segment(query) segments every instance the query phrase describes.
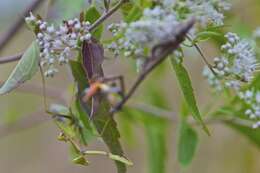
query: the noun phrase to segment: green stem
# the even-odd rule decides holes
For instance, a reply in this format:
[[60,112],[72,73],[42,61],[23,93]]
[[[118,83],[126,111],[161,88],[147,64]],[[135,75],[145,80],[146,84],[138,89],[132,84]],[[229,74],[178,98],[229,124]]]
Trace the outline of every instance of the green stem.
[[126,0],[120,0],[115,6],[108,11],[103,14],[99,19],[94,22],[96,23],[93,23],[89,29],[89,31],[92,31],[102,23],[114,13],[126,2],[128,1]]

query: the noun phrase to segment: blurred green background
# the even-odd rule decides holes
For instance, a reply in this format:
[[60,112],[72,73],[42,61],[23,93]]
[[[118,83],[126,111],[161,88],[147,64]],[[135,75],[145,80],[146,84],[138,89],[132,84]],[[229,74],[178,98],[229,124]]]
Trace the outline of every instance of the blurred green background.
[[[115,173],[115,168],[113,162],[105,158],[98,156],[91,156],[89,159],[91,163],[90,166],[86,167],[75,165],[69,160],[69,155],[68,146],[61,142],[57,141],[58,130],[54,124],[50,119],[43,111],[42,96],[34,93],[41,93],[41,85],[39,73],[33,80],[25,84],[15,92],[5,96],[0,97],[1,122],[0,125],[0,173],[43,173],[47,172],[56,173]],[[221,124],[214,124],[209,126],[212,134],[211,137],[206,136],[202,130],[198,129],[200,136],[199,148],[191,165],[183,172],[192,173],[259,173],[260,167],[260,150],[251,143],[245,138],[231,129]],[[232,11],[228,16],[228,26],[227,30],[235,31],[246,36],[258,26],[260,26],[260,0],[234,0]],[[167,95],[166,99],[169,103],[168,105],[176,114],[171,116],[176,116],[182,97],[180,93],[174,76],[169,65],[166,62],[163,67],[156,72],[163,76],[159,80],[155,80],[157,73],[150,77],[144,86],[139,89],[136,95],[144,95],[150,97],[146,93],[151,81],[154,89]],[[134,130],[133,139],[129,140],[130,136],[123,136],[122,139],[123,146],[126,152],[126,156],[134,162],[134,166],[129,168],[129,173],[143,173],[148,171],[147,166],[147,144],[145,140],[145,133],[142,127],[137,126]],[[199,106],[202,107],[211,100],[210,91],[206,81],[202,77],[201,72],[204,65],[196,51],[187,53],[186,57],[187,66],[193,82],[193,86],[198,100]],[[50,99],[49,102],[67,104],[70,97],[70,93],[72,81],[69,70],[63,67],[55,78],[48,79],[47,83],[53,92],[54,98]],[[22,12],[31,0],[0,0],[0,35],[5,33],[8,28],[22,13]],[[0,52],[1,56],[11,55],[24,50],[31,43],[33,36],[31,32],[24,26],[3,51]],[[135,73],[133,66],[128,60],[122,59],[108,60],[104,66],[107,74],[124,74],[127,79],[127,83],[131,83],[134,79]],[[167,132],[168,141],[167,146],[168,147],[167,172],[172,172],[177,173],[182,172],[176,158],[176,123],[173,122]],[[67,17],[76,15],[80,8],[84,9],[84,6],[66,6],[67,0],[57,0],[58,2],[50,10],[51,21],[57,22],[61,20],[61,16],[65,15]],[[16,63],[1,65],[0,70],[0,81],[4,81]],[[213,57],[218,53],[213,45],[206,43],[202,45],[207,57]],[[95,149],[104,150],[105,146],[101,142],[97,141],[89,146],[90,149]],[[47,3],[43,3],[37,12],[43,16],[46,13]],[[23,130],[23,125],[34,124],[32,128]],[[118,17],[116,14],[110,21],[116,21]],[[119,126],[122,126],[119,120]]]

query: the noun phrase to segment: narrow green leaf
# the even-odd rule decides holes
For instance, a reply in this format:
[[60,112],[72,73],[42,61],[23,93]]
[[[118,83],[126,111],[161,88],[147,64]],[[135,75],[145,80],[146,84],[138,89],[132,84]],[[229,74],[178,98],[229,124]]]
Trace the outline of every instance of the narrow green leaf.
[[166,161],[167,157],[166,138],[166,134],[167,134],[166,130],[167,125],[164,123],[158,124],[160,123],[156,123],[148,124],[148,123],[145,125],[147,138],[148,148],[149,153],[148,151],[149,157],[148,155],[149,161],[149,172],[152,173],[162,173],[166,172]]
[[124,19],[129,13],[133,7],[134,6],[133,2],[129,2],[131,1],[124,3],[121,7],[120,9],[123,16]]
[[190,115],[190,110],[186,102],[187,101],[182,101],[180,112],[181,118],[185,118],[188,117],[189,113]]
[[5,94],[13,90],[26,81],[29,80],[34,76],[38,69],[39,59],[39,50],[38,46],[36,42],[33,42],[23,55],[21,59],[18,63],[5,83],[1,86],[0,91],[0,95],[3,94]]
[[167,130],[169,126],[169,122],[167,119],[163,118],[158,115],[154,114],[149,111],[142,110],[129,108],[125,108],[123,109],[128,111],[127,115],[121,115],[124,116],[129,116],[127,117],[131,119],[131,121],[135,126],[138,122],[139,123],[144,126],[145,130],[148,155],[147,158],[149,159],[148,170],[149,168],[149,173],[165,173],[166,171],[167,149]]
[[191,162],[193,158],[197,147],[198,141],[198,137],[196,132],[187,124],[185,120],[182,120],[179,131],[178,148],[178,160],[182,166],[188,166]]
[[151,8],[153,4],[153,1],[149,0],[139,0],[135,2],[137,3],[135,4],[137,4],[143,8]]
[[127,144],[131,146],[132,145],[136,143],[134,129],[134,123],[132,119],[131,118],[131,111],[129,109],[125,108],[120,112],[120,114],[118,116],[119,126],[119,130],[123,139]]
[[[119,140],[120,136],[119,132],[117,129],[117,125],[115,121],[111,115],[109,114],[110,106],[110,105],[106,99],[105,97],[104,99],[102,99],[100,103],[99,108],[93,118],[93,122],[97,130],[108,147],[111,153],[115,155],[123,156],[123,151]],[[118,173],[126,173],[126,165],[118,161],[116,161],[116,165],[117,167]]]
[[[97,7],[92,6],[86,11],[85,16],[85,20],[91,22],[89,23],[94,23],[96,20],[100,18],[101,14],[99,12],[96,8]],[[104,28],[103,24],[100,24],[93,32],[92,34],[96,39],[100,40],[101,37],[103,32],[103,28]]]
[[124,17],[124,21],[128,23],[138,20],[142,15],[142,10],[141,8],[137,6],[133,6],[129,12],[127,16]]
[[194,118],[197,121],[201,124],[204,130],[208,135],[210,134],[207,128],[202,119],[198,108],[197,105],[193,90],[190,78],[189,77],[188,73],[180,61],[179,63],[178,60],[176,58],[172,57],[171,59],[172,65],[175,71],[180,86],[185,99]]
[[72,61],[72,60],[68,63],[70,63],[71,70],[75,80],[77,82],[79,89],[80,92],[84,91],[84,89],[86,89],[89,85],[86,77],[84,76],[85,72],[80,62],[76,61]]
[[75,104],[75,108],[78,110],[76,110],[78,115],[79,120],[81,121],[84,126],[84,129],[88,130],[90,132],[94,131],[93,130],[91,126],[91,124],[88,116],[84,110],[83,109],[79,100],[80,99],[77,99]]
[[78,97],[76,100],[75,107],[75,109],[76,115],[82,125],[81,134],[82,141],[86,144],[90,143],[92,141],[97,138],[95,134],[96,134],[95,126],[94,128],[93,125],[90,119],[89,118],[89,114],[86,112],[90,112],[87,110],[85,112],[84,108],[85,107],[80,104],[82,104],[79,99]]

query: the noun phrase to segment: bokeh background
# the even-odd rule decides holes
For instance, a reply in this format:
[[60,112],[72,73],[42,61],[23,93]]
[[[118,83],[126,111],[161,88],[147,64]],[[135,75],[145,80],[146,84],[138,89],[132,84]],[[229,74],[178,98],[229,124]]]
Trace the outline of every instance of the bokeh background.
[[[0,97],[0,173],[43,173],[47,172],[54,173],[115,173],[114,163],[106,158],[98,156],[91,156],[89,159],[91,163],[88,167],[79,166],[72,163],[69,158],[68,146],[64,143],[57,141],[58,130],[48,115],[44,113],[43,108],[41,92],[41,83],[39,74],[29,82],[20,87],[16,92]],[[260,150],[243,136],[229,128],[220,124],[213,124],[209,126],[212,133],[211,137],[206,136],[199,128],[200,143],[193,162],[187,169],[182,170],[176,159],[176,124],[174,121],[168,131],[167,171],[175,173],[183,172],[192,173],[259,173],[260,167]],[[228,16],[228,30],[236,31],[245,36],[260,25],[260,0],[234,0],[232,12]],[[143,128],[136,125],[133,135],[134,138],[130,141],[128,136],[123,136],[122,141],[126,156],[134,162],[134,166],[129,168],[129,173],[143,173],[148,172],[147,165],[147,145]],[[174,76],[169,65],[165,63],[158,73],[163,74],[160,80],[155,79],[156,75],[151,76],[143,87],[139,89],[136,95],[141,95],[146,92],[150,80],[155,81],[155,88],[167,96],[169,106],[176,114],[172,115],[173,117],[177,115],[178,110],[181,100],[181,95]],[[210,89],[201,74],[204,65],[196,52],[187,52],[186,58],[187,59],[187,66],[193,82],[193,86],[198,100],[199,106],[202,107],[212,99],[210,95]],[[53,96],[48,102],[67,104],[70,97],[70,92],[72,84],[72,80],[69,69],[62,68],[56,77],[48,80],[47,84]],[[33,0],[0,0],[0,35],[5,33],[9,26],[19,18],[26,7]],[[24,26],[13,38],[9,44],[0,53],[1,56],[11,55],[23,51],[30,44],[33,39],[33,34]],[[104,66],[107,74],[125,74],[128,84],[134,80],[135,72],[133,64],[127,60],[121,58],[114,60],[107,60]],[[76,6],[66,6],[66,0],[56,0],[55,6],[49,7],[49,20],[57,23],[61,21],[61,16],[69,17],[76,15],[80,9],[87,8],[87,5],[78,7]],[[0,81],[4,81],[16,63],[5,64],[0,66]],[[208,42],[201,46],[208,58],[212,57],[218,53],[216,48]],[[89,146],[90,149],[95,149],[106,150],[105,146],[101,142],[97,141]],[[44,17],[49,4],[44,2],[36,11]],[[111,21],[117,21],[119,13],[112,17]]]

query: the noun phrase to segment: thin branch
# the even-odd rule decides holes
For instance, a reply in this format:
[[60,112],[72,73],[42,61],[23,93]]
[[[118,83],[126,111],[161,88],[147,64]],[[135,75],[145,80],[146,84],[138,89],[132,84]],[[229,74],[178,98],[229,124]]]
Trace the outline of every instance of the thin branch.
[[[31,115],[21,119],[14,123],[9,125],[4,125],[0,126],[0,139],[1,139],[10,135],[34,128],[39,126],[53,119],[49,118],[46,118],[46,116],[39,116],[40,114],[44,114],[44,111],[39,111]],[[149,113],[151,113],[154,115],[166,118],[173,123],[179,123],[179,120],[174,112],[161,108],[151,105],[134,101],[128,105],[130,108],[142,111]],[[213,118],[215,117],[211,117],[204,120],[205,124],[209,125],[227,123],[233,123],[244,126],[248,127],[252,127],[252,125],[251,121],[242,119],[235,117],[221,117]],[[189,123],[193,126],[201,125],[197,122],[193,120],[195,119],[189,119]]]
[[23,26],[24,22],[24,17],[28,15],[29,13],[30,12],[34,10],[43,2],[45,1],[43,0],[36,0],[29,4],[29,5],[24,11],[19,19],[12,25],[11,26],[7,31],[7,32],[2,35],[0,39],[0,51],[2,50],[13,37],[18,30]]
[[177,114],[175,112],[158,107],[153,105],[140,102],[139,102],[135,100],[136,101],[129,102],[128,107],[134,109],[148,113],[150,113],[154,115],[155,116],[156,116],[168,119],[169,120],[175,122],[179,121],[178,120]]
[[[193,43],[194,46],[202,58],[205,63],[214,75],[216,75],[216,73],[213,68],[212,66],[208,61],[202,50],[198,44],[197,43]],[[186,36],[188,40],[192,42],[192,38],[191,37],[187,35],[188,36]]]
[[120,0],[115,6],[108,11],[103,14],[99,19],[94,22],[96,23],[93,23],[89,29],[89,31],[92,31],[102,23],[114,13],[126,2],[129,0]]
[[0,128],[0,139],[1,139],[10,135],[15,134],[19,132],[20,132],[33,128],[37,127],[50,120],[52,119],[45,117],[47,116],[39,116],[40,114],[44,114],[44,112],[42,111],[37,111],[31,115],[24,118],[22,118],[14,123],[9,124],[5,125],[1,125]]
[[24,53],[20,53],[15,55],[3,57],[0,58],[0,64],[3,64],[12,62],[20,60],[23,54]]
[[[178,117],[175,112],[165,109],[155,106],[135,101],[128,104],[129,108],[135,109],[141,111],[148,113],[150,113],[156,116],[157,116],[168,119],[169,120],[174,123],[178,123],[179,121]],[[252,121],[243,119],[236,117],[212,117],[211,114],[209,115],[211,117],[207,118],[204,120],[205,124],[209,125],[212,124],[231,123],[235,123],[235,124],[247,127],[252,127]],[[201,124],[199,123],[193,119],[189,119],[189,123],[194,126],[198,126]]]
[[42,88],[43,102],[45,110],[46,112],[48,109],[48,105],[46,95],[46,83],[44,73],[42,68],[40,64],[39,63],[40,72],[41,76]]
[[[66,102],[66,100],[61,90],[53,87],[46,87],[46,95],[48,98],[57,100],[62,103],[65,104]],[[42,93],[42,87],[40,85],[34,84],[24,84],[26,85],[22,85],[16,89],[18,90],[16,91],[28,93],[36,95],[41,95]],[[0,81],[0,85],[4,84],[2,83],[4,82]]]

